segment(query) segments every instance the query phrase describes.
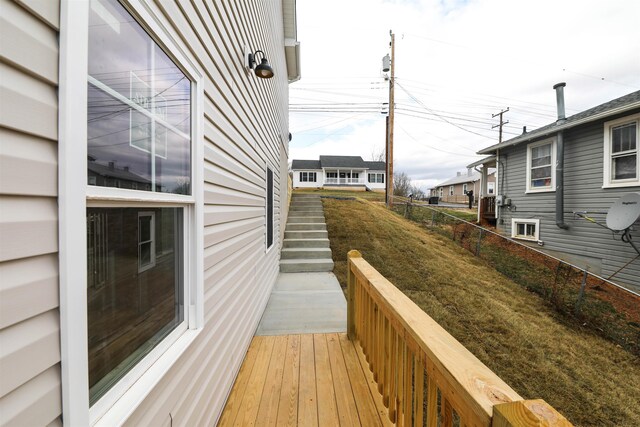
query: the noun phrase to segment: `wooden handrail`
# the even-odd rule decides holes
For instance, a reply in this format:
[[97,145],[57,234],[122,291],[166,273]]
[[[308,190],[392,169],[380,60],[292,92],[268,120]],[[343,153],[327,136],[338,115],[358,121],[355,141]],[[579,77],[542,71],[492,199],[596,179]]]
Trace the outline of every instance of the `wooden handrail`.
[[460,426],[572,426],[565,418],[542,400],[526,401],[413,302],[363,259],[357,250],[348,253],[347,332],[349,339],[360,343],[388,411],[390,421],[402,426],[421,425],[425,418],[429,427],[435,427],[440,419],[443,426],[453,426],[454,412],[460,419]]

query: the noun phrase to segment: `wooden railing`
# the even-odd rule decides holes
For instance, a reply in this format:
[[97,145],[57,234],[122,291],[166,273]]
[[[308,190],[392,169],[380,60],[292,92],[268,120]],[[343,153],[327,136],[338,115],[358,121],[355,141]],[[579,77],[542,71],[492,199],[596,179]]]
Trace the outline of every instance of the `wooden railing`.
[[481,203],[480,208],[480,212],[482,217],[486,219],[491,219],[495,218],[496,204],[496,199],[494,195],[490,197],[483,197],[480,202]]
[[518,394],[368,263],[358,251],[350,251],[348,257],[348,308],[347,331],[349,339],[359,342],[388,411],[389,420],[397,425],[408,426],[449,427],[454,425],[454,418],[460,427],[483,426],[499,427],[516,426],[572,426],[565,418],[542,400],[524,400]]

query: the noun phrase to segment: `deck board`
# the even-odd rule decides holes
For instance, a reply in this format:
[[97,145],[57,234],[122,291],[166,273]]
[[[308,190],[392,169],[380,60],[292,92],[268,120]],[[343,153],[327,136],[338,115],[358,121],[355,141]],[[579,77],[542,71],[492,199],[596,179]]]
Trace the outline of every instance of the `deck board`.
[[325,334],[302,334],[254,337],[219,422],[219,426],[242,425],[354,426],[391,425],[380,395],[367,366],[362,364],[363,356],[360,348],[348,339],[344,333]]

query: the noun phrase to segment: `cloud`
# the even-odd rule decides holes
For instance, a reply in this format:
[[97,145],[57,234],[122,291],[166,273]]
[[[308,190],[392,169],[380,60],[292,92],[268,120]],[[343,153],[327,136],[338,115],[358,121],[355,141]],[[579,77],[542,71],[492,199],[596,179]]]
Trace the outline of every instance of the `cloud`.
[[[554,1],[460,0],[396,1],[368,0],[328,0],[321,2],[298,2],[298,34],[302,47],[302,80],[290,85],[292,142],[291,157],[313,159],[322,154],[369,156],[373,148],[385,145],[385,118],[379,111],[388,99],[387,82],[382,78],[381,59],[389,50],[389,29],[396,33],[396,115],[394,139],[394,166],[420,182],[443,181],[464,170],[466,165],[480,158],[475,152],[498,141],[498,132],[491,127],[499,122],[491,115],[510,107],[505,116],[504,139],[521,134],[523,125],[530,131],[555,120],[555,95],[551,86],[560,81],[566,81],[565,96],[569,115],[640,89],[640,33],[637,29],[637,18],[640,14],[640,2],[586,0]],[[345,112],[296,113],[293,105],[321,104],[342,108]]]

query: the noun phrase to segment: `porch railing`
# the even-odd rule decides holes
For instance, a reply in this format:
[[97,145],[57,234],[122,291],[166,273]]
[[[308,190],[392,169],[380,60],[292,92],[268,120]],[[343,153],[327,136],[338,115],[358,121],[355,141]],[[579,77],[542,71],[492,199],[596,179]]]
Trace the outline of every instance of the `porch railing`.
[[460,427],[487,426],[496,427],[545,425],[551,427],[572,426],[565,418],[542,400],[524,400],[512,389],[429,316],[363,259],[358,251],[350,251],[348,257],[348,309],[347,330],[349,339],[359,342],[387,408],[389,420],[397,425],[408,426],[439,426],[452,427],[456,418]]
[[482,219],[495,219],[496,207],[496,199],[495,195],[490,197],[485,197],[481,198],[480,203],[480,211]]
[[346,184],[344,185],[353,184],[365,184],[365,180],[361,178],[325,178],[325,184]]

